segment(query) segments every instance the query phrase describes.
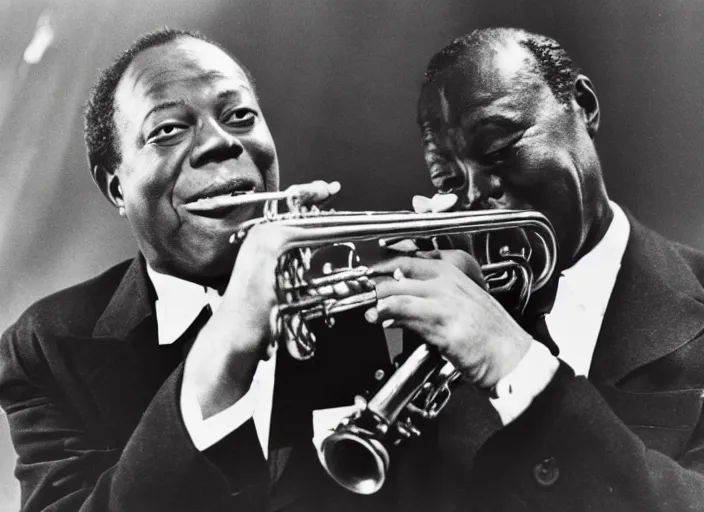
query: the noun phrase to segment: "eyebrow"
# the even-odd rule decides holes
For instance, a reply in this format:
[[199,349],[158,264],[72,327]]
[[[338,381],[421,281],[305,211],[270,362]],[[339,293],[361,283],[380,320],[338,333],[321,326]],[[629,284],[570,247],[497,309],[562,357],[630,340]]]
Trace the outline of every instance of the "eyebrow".
[[144,123],[150,116],[159,112],[172,108],[180,106],[184,106],[187,104],[183,98],[178,100],[171,100],[160,103],[151,108],[144,117],[142,122]]
[[508,128],[518,128],[521,126],[520,119],[516,116],[510,116],[503,114],[491,114],[481,118],[469,126],[468,132],[473,133],[479,131],[480,129],[492,124]]
[[[216,100],[235,100],[237,101],[241,100],[242,95],[240,91],[236,89],[227,89],[229,90],[222,91],[217,95]],[[239,88],[252,92],[250,88],[243,85]]]
[[[144,117],[143,122],[144,122],[151,116],[159,112],[170,109],[170,108],[186,106],[186,99],[179,99],[177,100],[169,100],[158,104],[151,108]],[[241,92],[236,89],[228,89],[217,94],[216,99],[218,101],[229,100],[240,101],[242,96]],[[250,88],[246,86],[242,86],[241,88],[248,91],[253,94]]]

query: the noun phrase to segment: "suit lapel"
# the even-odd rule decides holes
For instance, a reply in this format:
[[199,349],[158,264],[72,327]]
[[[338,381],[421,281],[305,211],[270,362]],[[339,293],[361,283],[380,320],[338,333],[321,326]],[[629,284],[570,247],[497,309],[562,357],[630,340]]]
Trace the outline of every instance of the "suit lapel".
[[[284,506],[300,498],[304,492],[316,492],[316,479],[323,473],[312,445],[312,410],[351,404],[355,394],[364,392],[374,381],[375,370],[389,370],[388,354],[382,331],[361,320],[361,312],[340,316],[334,329],[320,328],[318,353],[311,361],[294,361],[284,349],[278,354],[269,443],[269,468],[271,476],[272,503]],[[107,424],[123,444],[128,439],[154,395],[165,380],[183,360],[181,349],[158,346],[156,317],[153,311],[153,297],[142,256],[131,263],[94,328],[92,343],[87,343],[83,353],[89,364],[85,366],[86,380]]]
[[271,479],[271,485],[275,486],[282,476],[291,456],[294,445],[306,449],[312,438],[312,389],[310,385],[310,361],[301,362],[293,360],[285,349],[279,349],[277,357],[277,364],[270,427],[268,461]]
[[183,353],[176,347],[159,347],[157,341],[157,328],[143,259],[140,255],[132,261],[106,307],[93,328],[93,340],[84,340],[76,354],[81,360],[79,365],[101,414],[120,443],[126,441],[140,420],[142,414],[166,379],[182,361]]
[[153,312],[152,301],[150,297],[150,289],[146,275],[146,265],[141,255],[132,261],[110,301],[95,325],[93,333],[93,338],[108,338],[121,341],[131,339],[135,330],[143,320],[151,316]]
[[589,375],[592,380],[610,383],[615,383],[632,371],[672,352],[691,340],[704,329],[704,296],[696,278],[679,253],[674,249],[673,244],[643,226],[626,211],[631,227],[629,240],[600,331]]

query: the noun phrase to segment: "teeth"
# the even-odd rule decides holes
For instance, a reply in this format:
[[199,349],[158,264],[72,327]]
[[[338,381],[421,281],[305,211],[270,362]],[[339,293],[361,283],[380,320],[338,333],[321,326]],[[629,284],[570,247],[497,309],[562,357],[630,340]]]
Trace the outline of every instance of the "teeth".
[[204,197],[183,205],[187,210],[212,210],[212,209],[238,205],[237,198],[241,198],[242,196],[251,194],[254,192],[254,188],[247,190],[237,190],[233,192],[228,192],[216,196],[208,197]]
[[251,189],[245,190],[238,190],[234,191],[229,195],[233,196],[237,196],[241,195],[250,194],[254,193],[255,190],[253,186]]
[[229,193],[225,194],[199,199],[190,203],[185,204],[184,207],[190,210],[208,210],[222,207],[233,206],[237,204],[233,200],[236,196]]

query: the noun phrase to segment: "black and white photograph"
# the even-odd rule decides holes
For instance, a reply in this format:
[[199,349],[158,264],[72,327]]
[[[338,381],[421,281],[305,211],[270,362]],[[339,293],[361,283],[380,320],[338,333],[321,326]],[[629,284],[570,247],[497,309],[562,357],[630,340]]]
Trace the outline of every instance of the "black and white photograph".
[[487,511],[704,512],[704,25],[704,1],[564,0],[0,0],[0,512],[431,512]]

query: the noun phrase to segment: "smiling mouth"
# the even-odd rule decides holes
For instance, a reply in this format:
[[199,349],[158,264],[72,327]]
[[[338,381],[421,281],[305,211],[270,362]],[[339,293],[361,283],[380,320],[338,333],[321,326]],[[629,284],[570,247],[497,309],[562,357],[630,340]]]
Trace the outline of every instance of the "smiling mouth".
[[233,190],[216,191],[208,195],[189,202],[182,205],[183,208],[192,213],[210,217],[220,217],[228,214],[236,208],[243,206],[250,203],[240,201],[243,197],[254,193],[256,188],[252,185],[247,185],[246,188],[240,188]]

